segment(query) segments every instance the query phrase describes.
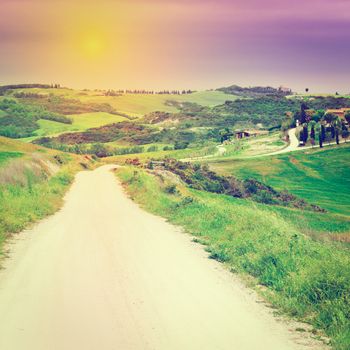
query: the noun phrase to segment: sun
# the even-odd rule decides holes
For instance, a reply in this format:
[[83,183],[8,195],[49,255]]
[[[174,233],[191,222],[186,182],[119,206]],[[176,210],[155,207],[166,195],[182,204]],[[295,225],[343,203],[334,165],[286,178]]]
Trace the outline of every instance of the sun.
[[88,58],[96,58],[101,57],[104,53],[106,49],[106,45],[105,40],[102,35],[92,34],[86,34],[81,40],[81,48],[83,55],[87,57]]

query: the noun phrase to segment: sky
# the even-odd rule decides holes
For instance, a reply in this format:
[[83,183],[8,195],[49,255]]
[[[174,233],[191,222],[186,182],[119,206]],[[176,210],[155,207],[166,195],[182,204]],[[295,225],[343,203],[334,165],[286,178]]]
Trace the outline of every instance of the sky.
[[306,87],[315,92],[350,92],[350,0],[97,0],[0,0],[0,84],[17,83],[57,83],[74,88],[153,89],[207,89],[236,84],[244,86],[266,85],[291,87],[294,91],[303,91]]

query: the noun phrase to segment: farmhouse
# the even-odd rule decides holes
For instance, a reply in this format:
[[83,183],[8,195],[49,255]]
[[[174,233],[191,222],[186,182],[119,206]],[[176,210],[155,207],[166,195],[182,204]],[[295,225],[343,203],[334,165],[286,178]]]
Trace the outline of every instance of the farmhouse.
[[348,112],[350,112],[350,108],[343,108],[339,109],[328,109],[326,112],[326,114],[333,114],[337,116],[342,119],[345,119],[345,114]]
[[262,130],[236,130],[234,134],[236,139],[240,139],[252,137],[256,137],[261,135],[265,135],[268,134],[268,131]]
[[278,89],[279,92],[283,94],[288,95],[292,94],[292,89],[288,88],[289,87],[280,86]]

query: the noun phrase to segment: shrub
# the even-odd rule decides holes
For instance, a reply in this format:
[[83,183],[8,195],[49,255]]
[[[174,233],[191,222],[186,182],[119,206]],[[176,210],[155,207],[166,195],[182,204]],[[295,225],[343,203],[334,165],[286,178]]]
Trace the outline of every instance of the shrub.
[[164,189],[165,192],[169,194],[177,194],[178,192],[178,190],[175,184],[169,184],[171,185],[167,185]]
[[158,151],[158,147],[154,145],[150,146],[147,150],[147,152],[154,152]]
[[189,142],[185,141],[176,141],[174,145],[174,149],[176,150],[185,149],[189,146]]
[[182,198],[180,202],[176,204],[177,207],[181,207],[186,206],[193,203],[195,201],[193,197],[189,196],[186,196]]

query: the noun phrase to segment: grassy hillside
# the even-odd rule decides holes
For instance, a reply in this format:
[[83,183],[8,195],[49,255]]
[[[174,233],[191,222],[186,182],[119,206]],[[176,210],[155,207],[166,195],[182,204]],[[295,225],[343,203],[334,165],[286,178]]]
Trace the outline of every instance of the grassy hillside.
[[62,198],[72,181],[76,172],[89,166],[90,161],[85,158],[61,153],[61,152],[44,149],[40,147],[9,139],[0,136],[0,256],[4,254],[3,249],[3,244],[8,237],[13,233],[21,231],[30,224],[39,220],[55,212],[62,205]]
[[231,159],[213,162],[210,165],[213,169],[221,173],[232,174],[242,178],[253,177],[273,186],[278,189],[286,189],[297,195],[334,213],[350,216],[349,204],[350,202],[350,195],[349,191],[350,185],[350,144],[323,150],[318,149],[253,159]]
[[23,154],[19,152],[14,152],[0,151],[0,166],[4,165],[6,162],[12,159],[21,157]]
[[[196,240],[206,245],[211,257],[225,263],[232,271],[253,277],[259,291],[275,305],[289,315],[312,324],[315,328],[320,329],[330,336],[335,349],[340,350],[348,350],[350,345],[350,305],[348,297],[350,286],[350,263],[349,252],[347,248],[331,242],[319,242],[311,239],[301,231],[299,219],[301,216],[306,223],[310,218],[307,213],[297,209],[283,208],[255,203],[249,200],[236,198],[190,189],[165,172],[155,172],[155,176],[141,169],[129,168],[120,168],[117,173],[123,182],[132,198],[148,210],[158,215],[162,215],[174,223],[182,226],[190,233],[196,236]],[[324,213],[310,213],[321,218]]]
[[120,112],[135,116],[143,116],[143,115],[154,111],[177,112],[177,108],[167,104],[166,102],[170,100],[172,101],[196,103],[200,105],[210,107],[222,104],[228,100],[234,101],[237,97],[233,95],[228,95],[219,91],[202,91],[184,95],[157,94],[153,95],[145,94],[122,94],[119,96],[104,96],[103,91],[85,91],[61,88],[62,89],[46,89],[32,88],[30,89],[19,89],[15,90],[16,94],[23,93],[41,94],[47,96],[51,94],[69,99],[76,99],[84,103],[107,103]]
[[89,95],[80,97],[80,101],[97,102],[95,103],[104,101],[108,103],[119,111],[132,115],[140,117],[153,111],[178,112],[178,109],[172,105],[167,103],[167,101],[185,102],[196,103],[203,106],[211,107],[222,104],[228,100],[234,101],[237,97],[232,95],[232,96],[216,91],[204,91],[202,92],[197,92],[186,95],[169,95],[165,94],[159,95],[126,94],[117,97],[109,96],[93,96]]
[[102,112],[95,112],[91,113],[86,113],[74,115],[68,115],[72,120],[72,124],[65,124],[47,120],[39,120],[38,123],[40,128],[34,132],[34,136],[23,139],[26,141],[31,141],[44,136],[57,136],[63,133],[70,132],[74,132],[85,131],[90,128],[98,127],[127,120],[127,118],[117,115],[113,115],[108,113]]

